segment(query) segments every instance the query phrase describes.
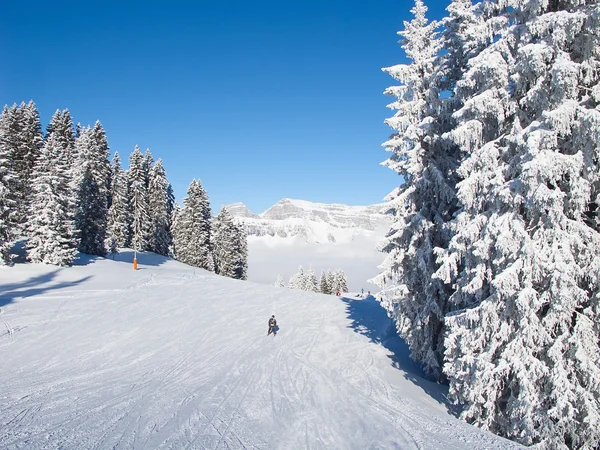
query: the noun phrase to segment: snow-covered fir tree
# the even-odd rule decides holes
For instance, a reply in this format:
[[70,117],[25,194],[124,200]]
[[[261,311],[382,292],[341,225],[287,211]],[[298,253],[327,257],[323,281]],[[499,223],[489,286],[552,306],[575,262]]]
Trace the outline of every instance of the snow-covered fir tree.
[[5,180],[10,185],[8,201],[11,197],[16,202],[7,217],[13,236],[21,233],[27,214],[27,206],[31,189],[31,174],[36,161],[40,154],[43,143],[39,114],[33,102],[26,104],[22,102],[18,107],[15,103],[12,107],[5,106],[0,119],[0,140],[5,156],[5,167],[9,168],[12,175]]
[[313,265],[311,265],[306,273],[304,289],[308,291],[317,292],[319,292],[319,286],[317,278],[314,270],[312,266]]
[[280,274],[279,273],[274,283],[274,286],[277,287],[285,287],[285,283],[282,275]]
[[148,198],[150,217],[152,232],[150,236],[149,249],[152,251],[161,255],[167,256],[172,243],[171,227],[171,223],[173,208],[173,200],[172,193],[161,158],[150,168],[149,183],[149,191]]
[[348,292],[347,279],[346,275],[342,269],[337,270],[332,272],[333,274],[333,280],[332,284],[334,293],[337,291],[342,292]]
[[319,289],[321,293],[326,294],[331,294],[332,290],[328,280],[327,272],[323,271],[321,273],[319,285]]
[[71,171],[75,166],[77,159],[75,148],[75,136],[73,126],[73,122],[69,110],[67,109],[62,111],[57,110],[52,117],[50,122],[47,127],[46,138],[47,140],[51,134],[54,134],[54,138],[57,145],[61,148],[65,149],[60,156],[64,161],[64,163]]
[[402,175],[404,183],[386,197],[395,221],[380,248],[388,254],[381,267],[382,273],[372,281],[384,288],[384,305],[396,320],[398,331],[411,348],[411,357],[423,364],[425,371],[435,379],[442,379],[444,317],[447,310],[447,299],[451,292],[440,280],[432,277],[439,267],[436,261],[435,248],[446,248],[449,237],[446,225],[455,210],[454,172],[458,163],[456,147],[441,136],[446,125],[443,106],[440,96],[440,87],[444,78],[439,57],[441,44],[437,32],[438,22],[428,22],[426,15],[427,9],[421,0],[417,0],[412,11],[414,19],[404,23],[404,30],[398,33],[402,37],[401,44],[410,63],[388,67],[383,70],[400,82],[399,86],[390,87],[384,93],[397,99],[388,106],[397,112],[385,122],[395,131],[384,145],[393,155],[383,164]]
[[330,289],[330,293],[333,294],[337,294],[336,285],[335,273],[334,272],[329,270],[326,274],[327,282],[328,285]]
[[149,149],[146,149],[143,160],[142,164],[142,168],[145,178],[146,184],[146,188],[149,189],[150,182],[151,178],[151,171],[153,167],[154,163],[154,159]]
[[106,238],[106,197],[102,193],[94,176],[91,167],[87,166],[80,182],[77,194],[77,200],[78,204],[75,217],[75,226],[79,240],[79,250],[84,253],[92,255],[105,256],[106,252],[105,240]]
[[176,259],[184,263],[214,272],[214,259],[211,241],[211,212],[207,194],[199,181],[193,180],[188,189],[183,208],[177,213],[175,221],[173,234],[175,255]]
[[63,266],[71,264],[77,252],[73,214],[75,200],[70,187],[70,171],[65,162],[64,153],[69,150],[64,147],[65,143],[64,139],[57,139],[54,131],[48,137],[32,173],[33,187],[29,218],[27,225],[29,239],[27,243],[28,256],[31,261]]
[[214,219],[212,231],[213,248],[215,264],[215,272],[221,275],[239,279],[246,279],[247,265],[247,251],[246,236],[242,227],[235,224],[231,216],[225,208],[222,208],[218,216]]
[[[448,300],[457,312],[446,318],[447,335],[444,370],[450,382],[450,395],[466,406],[461,416],[470,422],[527,445],[539,444],[544,448],[596,448],[600,443],[600,299],[598,284],[600,277],[600,235],[595,220],[600,190],[599,144],[600,116],[600,8],[596,2],[540,2],[518,1],[506,4],[488,2],[479,12],[486,21],[487,47],[469,58],[465,72],[456,85],[455,96],[459,108],[455,113],[456,127],[448,134],[467,156],[458,171],[463,180],[457,185],[460,210],[452,224],[453,237],[449,249],[441,255],[438,277],[456,290]],[[483,28],[466,26],[460,33],[464,36],[474,36]]]
[[15,142],[16,146],[12,149],[11,159],[13,163],[13,170],[16,176],[16,194],[18,202],[16,213],[19,228],[25,223],[27,212],[27,205],[30,199],[31,187],[31,175],[35,164],[40,154],[43,143],[42,129],[37,108],[31,100],[27,105],[23,101],[16,110],[17,120],[16,127],[13,131],[15,134]]
[[134,249],[138,251],[144,251],[150,249],[150,242],[152,231],[152,225],[148,202],[148,192],[146,180],[146,175],[144,167],[144,158],[137,145],[130,156],[129,161],[129,169],[127,173],[128,179],[129,200],[131,219],[131,244]]
[[12,168],[12,164],[10,147],[7,143],[9,128],[7,125],[7,118],[10,113],[6,106],[0,118],[0,265],[4,265],[10,263],[10,257],[9,253],[16,234],[15,224],[17,221],[14,216],[17,203],[15,176]]
[[305,272],[302,266],[299,266],[299,268],[297,272],[291,276],[288,282],[288,287],[291,289],[296,289],[303,290],[305,285]]
[[173,258],[178,259],[177,256],[179,254],[185,254],[186,243],[183,225],[182,209],[180,205],[175,201],[171,218],[171,228],[172,244],[170,250],[170,254]]
[[91,255],[105,256],[106,252],[105,241],[107,234],[107,219],[110,196],[111,165],[108,159],[109,149],[104,130],[101,124],[98,120],[93,127],[81,128],[75,144],[75,153],[78,157],[74,172],[74,183],[77,193],[76,225],[81,243],[80,251]]
[[111,183],[111,203],[107,217],[107,233],[108,239],[115,238],[117,247],[127,247],[131,245],[131,218],[129,204],[129,194],[127,174],[122,170],[119,152],[115,152],[113,160]]

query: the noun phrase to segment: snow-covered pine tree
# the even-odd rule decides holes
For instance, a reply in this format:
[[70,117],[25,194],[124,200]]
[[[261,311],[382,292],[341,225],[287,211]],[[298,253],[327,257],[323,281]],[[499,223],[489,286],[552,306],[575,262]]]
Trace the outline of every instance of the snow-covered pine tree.
[[328,281],[328,277],[326,272],[322,271],[320,278],[319,286],[320,288],[320,292],[324,294],[331,294],[331,288]]
[[107,233],[109,237],[115,237],[117,247],[127,247],[131,245],[131,217],[130,217],[128,185],[127,175],[122,168],[119,154],[116,151],[113,160],[113,164],[111,182],[111,204],[108,211],[107,222]]
[[455,208],[455,198],[453,174],[457,164],[455,149],[440,137],[444,121],[440,91],[443,75],[440,70],[440,40],[437,32],[438,22],[428,22],[426,15],[427,9],[421,0],[416,0],[412,12],[414,16],[412,21],[404,23],[404,30],[398,33],[402,37],[401,44],[410,62],[382,69],[402,84],[387,89],[384,93],[397,99],[388,106],[397,112],[385,122],[395,131],[390,139],[383,144],[393,155],[383,164],[402,175],[404,183],[387,196],[389,211],[394,217],[394,222],[381,246],[381,250],[389,254],[381,266],[382,272],[373,281],[384,289],[384,305],[396,320],[398,331],[411,348],[411,357],[421,363],[428,374],[436,379],[442,379],[443,343],[443,326],[449,289],[439,280],[431,277],[437,270],[435,248],[447,248],[449,236],[445,225],[451,218]]
[[211,214],[209,201],[204,189],[199,181],[193,180],[189,187],[187,192],[188,196],[184,201],[184,208],[177,214],[176,225],[174,235],[175,240],[174,245],[176,252],[176,258],[180,261],[193,266],[200,267],[210,271],[214,271],[214,259],[211,242]]
[[212,243],[215,265],[215,273],[224,276],[231,277],[233,272],[233,262],[236,256],[232,247],[234,236],[234,226],[232,218],[224,206],[218,215],[212,222]]
[[173,210],[171,224],[171,231],[172,239],[171,254],[175,260],[183,262],[187,251],[187,242],[184,224],[183,210],[178,203],[175,203]]
[[0,117],[0,265],[5,265],[10,263],[10,257],[9,253],[16,234],[16,229],[15,224],[17,221],[14,215],[17,203],[16,192],[16,178],[12,169],[12,163],[10,145],[9,141],[10,137],[10,127],[9,127],[11,111],[6,105]]
[[[458,192],[461,210],[452,224],[453,236],[450,249],[442,255],[438,277],[457,289],[449,300],[456,313],[446,318],[447,336],[444,370],[450,382],[450,395],[465,406],[461,416],[470,422],[527,445],[540,444],[541,448],[597,448],[600,443],[600,295],[600,235],[595,218],[600,190],[599,144],[600,140],[600,6],[595,2],[540,2],[518,1],[505,5],[485,1],[480,14],[487,19],[488,46],[482,52],[471,56],[455,93],[460,108],[454,115],[457,125],[449,135],[468,156],[460,166]],[[476,35],[476,29],[465,27],[463,35]]]
[[103,195],[93,174],[91,166],[87,164],[83,177],[79,183],[77,194],[78,207],[75,217],[75,226],[79,239],[79,250],[83,253],[91,255],[106,256],[106,249],[105,245],[106,235],[106,196]]
[[149,195],[149,204],[150,218],[152,226],[152,232],[149,245],[150,250],[161,255],[167,256],[172,242],[171,228],[172,210],[173,204],[171,196],[170,187],[161,159],[160,159],[150,168]]
[[247,238],[245,230],[242,225],[237,225],[226,209],[222,208],[221,212],[213,222],[213,247],[215,263],[215,271],[221,275],[243,280],[247,279]]
[[39,113],[34,103],[31,101],[26,104],[23,101],[17,109],[17,120],[18,118],[16,141],[17,146],[12,151],[11,158],[13,162],[13,169],[17,179],[16,193],[18,201],[18,207],[16,213],[18,217],[18,223],[20,227],[26,222],[27,206],[30,198],[31,186],[31,176],[35,163],[40,155],[43,144],[42,128],[40,122]]
[[149,249],[150,238],[151,234],[151,220],[148,202],[148,193],[144,168],[144,158],[137,145],[130,156],[129,161],[129,169],[127,173],[129,190],[129,200],[131,219],[131,229],[132,235],[131,244],[134,249],[138,251],[144,251]]
[[245,226],[241,223],[234,223],[234,252],[236,255],[236,259],[234,265],[234,274],[233,278],[244,280],[247,280],[248,264],[248,253],[247,232]]
[[305,290],[315,292],[319,292],[319,286],[317,278],[314,270],[312,266],[313,265],[310,265],[307,274],[306,272]]
[[305,272],[302,266],[301,267],[300,265],[298,270],[295,274],[291,276],[288,283],[288,287],[291,289],[297,289],[302,290],[304,289],[305,281]]
[[142,165],[145,178],[146,182],[146,186],[148,190],[149,188],[151,177],[151,171],[154,164],[154,159],[149,149],[146,149],[144,156]]
[[109,189],[111,176],[111,167],[108,159],[109,149],[104,130],[101,124],[98,120],[93,127],[80,128],[79,135],[75,143],[75,153],[77,157],[77,163],[74,169],[74,183],[77,193],[76,225],[81,243],[80,250],[84,253],[101,256],[106,256],[105,240],[107,233],[107,219],[110,195]]
[[278,274],[278,275],[274,284],[275,287],[285,287],[284,279],[283,278],[281,274]]
[[76,162],[77,158],[75,150],[75,137],[73,127],[73,122],[69,110],[66,109],[62,111],[57,110],[52,117],[50,122],[47,127],[46,140],[52,134],[54,134],[55,143],[60,148],[64,149],[60,156],[64,160],[64,164],[69,168],[72,169]]
[[334,272],[334,278],[335,288],[339,290],[341,292],[348,292],[347,279],[346,275],[342,269],[339,269]]
[[338,288],[337,288],[335,272],[328,269],[327,274],[327,283],[330,288],[330,293],[335,295],[337,292]]
[[27,246],[29,250],[28,256],[31,261],[64,266],[71,264],[76,254],[76,245],[75,232],[72,213],[75,201],[70,186],[70,169],[65,163],[64,153],[70,150],[64,147],[66,143],[64,139],[54,137],[58,132],[52,132],[46,140],[40,156],[37,161],[32,174],[33,182],[33,189],[27,226],[29,239]]

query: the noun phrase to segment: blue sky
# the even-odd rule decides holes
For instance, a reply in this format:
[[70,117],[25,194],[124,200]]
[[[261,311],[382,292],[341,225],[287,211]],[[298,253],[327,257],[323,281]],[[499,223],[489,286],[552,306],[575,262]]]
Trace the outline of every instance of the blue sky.
[[[162,159],[178,200],[182,199],[192,178],[201,179],[215,212],[224,204],[241,201],[258,213],[285,197],[329,203],[368,204],[380,202],[400,181],[398,175],[378,164],[388,156],[381,146],[391,131],[382,121],[392,113],[384,106],[392,100],[381,94],[393,81],[380,68],[405,61],[396,33],[410,16],[413,1],[396,0],[360,1],[204,1],[190,2],[109,2],[11,2],[4,5],[0,21],[3,37],[0,41],[0,102],[5,105],[32,99],[38,106],[44,128],[55,110],[69,108],[75,121],[85,125],[100,120],[106,130],[110,148],[126,160],[136,144]],[[446,1],[430,6],[430,18],[442,18]]]

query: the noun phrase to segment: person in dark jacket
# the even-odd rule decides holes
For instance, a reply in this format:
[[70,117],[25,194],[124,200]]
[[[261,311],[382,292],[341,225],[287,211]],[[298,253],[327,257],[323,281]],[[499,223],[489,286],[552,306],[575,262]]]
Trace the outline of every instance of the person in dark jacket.
[[272,315],[268,322],[268,327],[269,325],[267,336],[273,332],[274,336],[276,335],[277,323],[274,315]]

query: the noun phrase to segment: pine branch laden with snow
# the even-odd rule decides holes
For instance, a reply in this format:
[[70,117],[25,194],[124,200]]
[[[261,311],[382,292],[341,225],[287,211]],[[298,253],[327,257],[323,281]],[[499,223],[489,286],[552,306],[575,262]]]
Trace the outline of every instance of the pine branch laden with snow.
[[388,106],[397,112],[385,122],[394,130],[391,138],[383,144],[393,155],[382,164],[401,174],[405,183],[388,195],[389,209],[395,220],[380,249],[389,254],[380,268],[383,272],[371,281],[382,287],[387,299],[384,303],[396,321],[399,332],[411,348],[413,358],[422,364],[426,372],[436,379],[442,379],[443,343],[443,319],[447,309],[446,302],[450,292],[440,281],[431,277],[438,269],[435,248],[445,248],[450,237],[446,225],[451,218],[455,208],[454,172],[458,164],[455,147],[440,136],[451,121],[439,96],[442,82],[448,83],[448,75],[444,73],[443,58],[439,55],[441,44],[437,31],[438,22],[428,22],[425,16],[427,10],[422,1],[417,0],[412,11],[414,20],[404,23],[405,29],[397,34],[402,36],[401,45],[411,62],[383,69],[402,84],[387,89],[384,93],[397,99]]
[[32,174],[33,182],[33,190],[28,225],[28,230],[29,239],[27,243],[28,257],[31,261],[62,266],[70,265],[77,253],[73,215],[75,200],[70,187],[70,171],[65,162],[64,153],[68,151],[64,146],[64,140],[57,139],[54,131],[46,141]]
[[[466,406],[461,416],[470,422],[527,445],[538,444],[543,448],[596,448],[600,443],[600,307],[598,283],[600,276],[600,236],[596,212],[600,190],[599,145],[600,115],[598,83],[600,71],[600,8],[596,3],[564,2],[560,4],[513,2],[508,8],[488,2],[481,10],[489,35],[486,49],[469,58],[463,78],[456,84],[456,126],[448,135],[466,154],[459,171],[458,196],[461,208],[452,224],[453,237],[448,250],[440,253],[438,278],[456,289],[448,301],[456,312],[446,318],[445,367],[452,398]],[[482,30],[468,26],[458,32],[467,39]]]

